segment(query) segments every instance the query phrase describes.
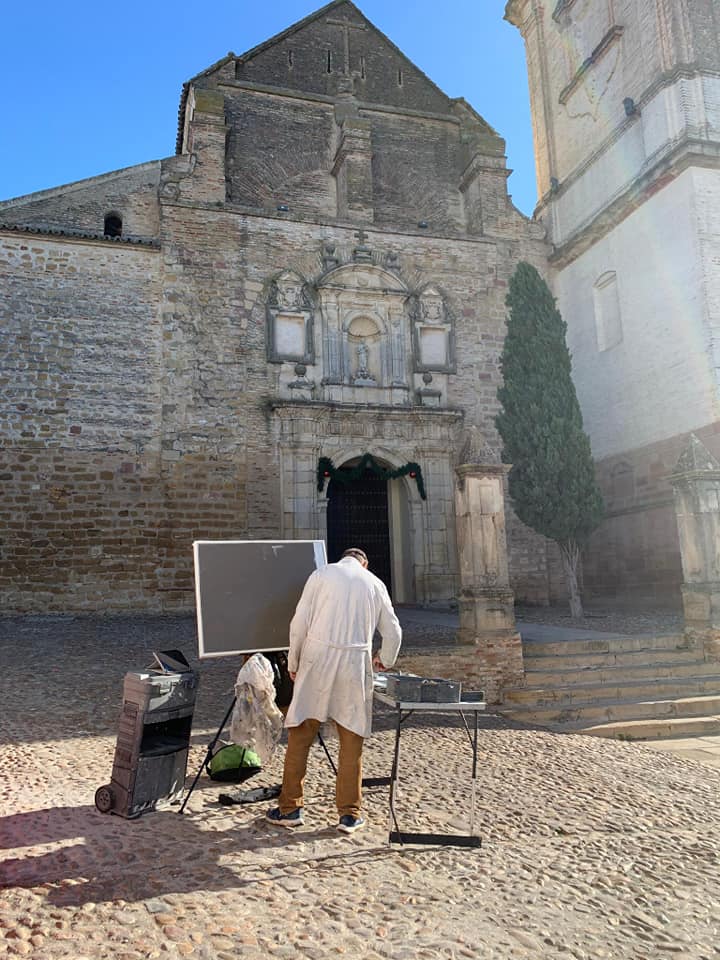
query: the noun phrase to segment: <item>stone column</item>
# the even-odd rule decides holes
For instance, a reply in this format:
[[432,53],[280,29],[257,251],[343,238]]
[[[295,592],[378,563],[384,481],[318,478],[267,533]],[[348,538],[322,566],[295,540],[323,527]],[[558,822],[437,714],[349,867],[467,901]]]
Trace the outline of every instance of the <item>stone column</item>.
[[490,702],[499,702],[505,687],[521,683],[524,677],[521,638],[515,627],[514,600],[509,581],[504,508],[504,478],[510,467],[499,464],[465,463],[456,468],[457,480],[455,499],[460,586],[458,599],[460,619],[459,639],[461,643],[475,646],[476,670]]
[[720,661],[720,464],[693,433],[679,460],[675,472],[670,478],[673,485],[684,580],[682,590],[685,624],[685,635],[689,642],[703,651],[706,659]]

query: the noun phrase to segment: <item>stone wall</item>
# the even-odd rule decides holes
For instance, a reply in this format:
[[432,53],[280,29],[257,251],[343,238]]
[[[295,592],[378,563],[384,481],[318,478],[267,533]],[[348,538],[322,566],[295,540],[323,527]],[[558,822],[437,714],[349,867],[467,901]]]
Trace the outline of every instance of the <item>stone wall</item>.
[[[507,196],[503,142],[467,104],[447,98],[348,4],[334,4],[340,24],[311,19],[240,59],[230,55],[187,86],[182,99],[180,155],[1,205],[3,307],[11,348],[0,368],[12,403],[4,431],[5,524],[12,534],[3,555],[4,610],[185,610],[193,605],[192,540],[324,535],[325,494],[317,490],[315,472],[321,455],[341,463],[367,452],[394,467],[413,460],[422,465],[428,500],[411,485],[392,487],[394,558],[408,600],[445,603],[455,594],[457,577],[453,507],[454,469],[463,426],[474,424],[491,447],[499,446],[494,427],[508,279],[520,258],[542,267],[546,253],[541,229],[518,213]],[[518,596],[544,603],[552,592],[546,543],[513,521],[509,540]],[[45,237],[46,229],[99,235],[109,206],[123,217],[123,242]],[[358,61],[354,79],[346,72],[345,50]]]
[[318,17],[314,14],[239,58],[235,66],[236,81],[297,91],[317,96],[336,97],[347,74],[356,77],[359,98],[368,103],[376,103],[406,111],[411,110],[440,113],[447,111],[448,98],[379,31],[349,4],[337,4],[326,16]]
[[[591,594],[643,597],[663,605],[679,606],[682,571],[672,487],[669,478],[675,471],[679,456],[687,442],[688,435],[684,434],[603,460],[598,465],[598,477],[606,504],[606,518],[593,536],[585,562],[585,584]],[[720,452],[720,421],[696,431],[699,438],[716,457]]]
[[[688,170],[640,207],[620,225],[555,275],[553,285],[561,312],[568,326],[567,340],[573,359],[573,371],[586,429],[591,437],[594,456],[599,460],[680,434],[714,421],[718,408],[718,375],[708,351],[716,333],[719,304],[706,301],[707,288],[697,241],[699,211],[708,203],[714,210],[720,201],[720,172]],[[617,338],[604,344],[600,339],[603,304],[599,302],[602,285],[611,275],[617,291]],[[716,239],[708,240],[707,273],[720,248]]]
[[[13,406],[4,426],[10,441],[5,451],[6,524],[12,532],[2,579],[8,610],[186,609],[192,605],[191,543],[198,538],[286,536],[290,509],[294,536],[321,530],[321,514],[288,496],[288,476],[302,478],[301,470],[282,473],[283,445],[271,407],[281,396],[283,364],[267,363],[267,295],[269,279],[289,264],[311,280],[322,272],[321,252],[330,235],[338,254],[356,244],[352,231],[229,213],[164,202],[161,250],[7,234],[3,241],[6,321],[13,343],[6,371]],[[368,411],[367,426],[355,412],[331,425],[309,447],[307,487],[313,489],[317,456],[369,452],[423,463],[430,497],[415,512],[415,600],[446,600],[454,594],[455,568],[451,475],[462,418],[472,418],[488,436],[493,434],[507,275],[512,267],[487,240],[446,241],[421,235],[414,239],[376,231],[366,240],[378,254],[396,256],[399,275],[438,283],[448,294],[456,326],[458,373],[435,378],[445,387],[441,405],[455,418],[437,434],[422,432],[433,419],[433,410]],[[545,544],[518,524],[511,533],[511,555],[518,558],[515,582],[521,598],[546,601]]]
[[5,399],[2,418],[2,527],[5,532],[0,579],[4,610],[122,609],[135,605],[139,597],[155,587],[154,570],[163,517],[158,475],[160,440],[158,295],[159,257],[157,250],[32,236],[0,235],[0,311],[4,340],[1,380]]
[[114,211],[122,217],[123,237],[151,238],[157,236],[159,225],[158,189],[161,164],[157,161],[124,169],[71,184],[0,202],[0,224],[14,224],[59,230],[77,230],[102,235],[106,215]]

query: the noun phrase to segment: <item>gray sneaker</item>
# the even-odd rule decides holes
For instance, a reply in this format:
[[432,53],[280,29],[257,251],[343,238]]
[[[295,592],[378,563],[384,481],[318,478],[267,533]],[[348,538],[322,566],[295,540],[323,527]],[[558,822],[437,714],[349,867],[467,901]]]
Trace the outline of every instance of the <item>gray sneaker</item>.
[[266,813],[266,820],[275,825],[292,829],[304,825],[303,810],[299,808],[287,814],[283,814],[279,807],[269,809]]
[[340,817],[337,829],[342,832],[351,834],[364,827],[366,820],[361,816],[355,817],[351,815],[344,815]]

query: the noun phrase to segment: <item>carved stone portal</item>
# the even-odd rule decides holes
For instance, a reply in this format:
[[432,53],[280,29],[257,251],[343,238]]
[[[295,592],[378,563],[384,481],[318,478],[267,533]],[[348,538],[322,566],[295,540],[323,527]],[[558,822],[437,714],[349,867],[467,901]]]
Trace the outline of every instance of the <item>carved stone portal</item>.
[[410,386],[408,380],[410,348],[410,339],[406,305],[409,292],[396,275],[372,263],[353,263],[338,268],[325,275],[317,286],[322,324],[323,385],[326,399],[368,403],[408,404]]

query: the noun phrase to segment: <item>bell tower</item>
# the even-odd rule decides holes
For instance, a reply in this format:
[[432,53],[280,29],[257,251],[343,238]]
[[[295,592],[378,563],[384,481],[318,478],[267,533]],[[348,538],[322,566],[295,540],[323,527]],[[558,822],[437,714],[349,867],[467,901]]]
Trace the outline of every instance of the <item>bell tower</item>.
[[526,44],[539,197],[535,215],[543,223],[552,246],[549,277],[568,328],[568,344],[573,357],[573,374],[607,506],[607,519],[592,541],[599,564],[586,570],[591,587],[614,569],[620,582],[604,586],[647,585],[654,593],[680,581],[677,534],[669,510],[671,491],[667,478],[690,432],[698,430],[717,454],[716,426],[720,415],[720,134],[720,6],[713,0],[508,0],[505,17],[520,30]]
[[613,221],[627,212],[622,201],[643,202],[638,188],[654,193],[676,170],[709,153],[718,157],[720,12],[712,0],[509,0],[505,17],[522,32],[526,47],[533,120],[539,202],[538,214],[545,222],[556,246],[563,247],[600,215]]

